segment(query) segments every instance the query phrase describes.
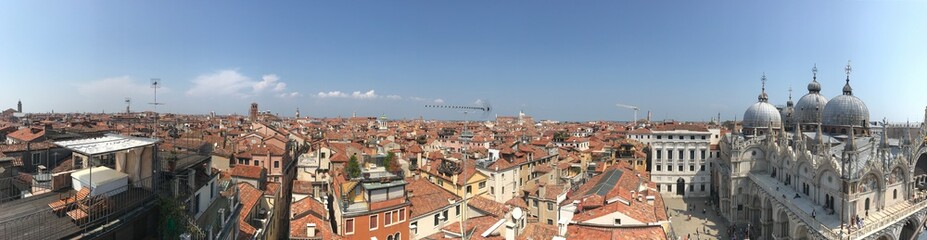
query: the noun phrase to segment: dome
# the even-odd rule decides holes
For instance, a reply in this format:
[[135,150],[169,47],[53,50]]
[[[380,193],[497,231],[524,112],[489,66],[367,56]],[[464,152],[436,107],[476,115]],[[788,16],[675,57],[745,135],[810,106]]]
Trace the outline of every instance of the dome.
[[821,90],[821,85],[815,80],[810,83],[809,83],[807,88],[810,93],[819,93]]
[[769,128],[771,123],[773,128],[780,128],[782,124],[780,113],[776,107],[766,102],[757,102],[749,107],[744,114],[743,123],[743,128]]
[[850,125],[862,127],[865,122],[868,122],[869,118],[869,112],[867,107],[862,100],[851,94],[843,94],[845,95],[840,95],[828,101],[823,110],[823,125],[832,126],[850,126]]
[[805,124],[812,124],[821,123],[821,115],[825,106],[828,102],[827,98],[819,93],[809,93],[800,98],[794,108],[794,119],[800,123]]

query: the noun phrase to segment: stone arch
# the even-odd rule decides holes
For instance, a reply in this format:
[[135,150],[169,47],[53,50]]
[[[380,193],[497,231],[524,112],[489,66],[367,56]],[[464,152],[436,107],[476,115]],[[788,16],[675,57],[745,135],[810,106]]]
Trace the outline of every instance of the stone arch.
[[778,226],[774,235],[780,237],[788,238],[789,235],[790,237],[790,221],[787,213],[785,209],[780,209],[776,215],[776,225]]
[[[857,187],[857,190],[859,193],[876,191],[876,192],[882,189],[885,189],[885,185],[884,178],[878,176],[884,176],[878,170],[874,170],[867,173],[863,174],[860,183]],[[875,183],[871,185],[867,185],[867,183]]]
[[880,236],[877,238],[874,239],[878,240],[894,240],[894,238],[890,235],[887,234]]
[[763,203],[763,210],[760,228],[762,234],[765,239],[772,239],[772,232],[774,228],[773,225],[774,221],[773,220],[773,206],[771,200],[768,198],[764,198]]
[[899,239],[910,239],[917,233],[919,224],[918,223],[917,218],[909,218],[905,223],[902,228],[900,232]]
[[792,239],[802,240],[806,240],[811,239],[810,236],[810,232],[807,226],[803,225],[799,225],[796,229],[794,238]]

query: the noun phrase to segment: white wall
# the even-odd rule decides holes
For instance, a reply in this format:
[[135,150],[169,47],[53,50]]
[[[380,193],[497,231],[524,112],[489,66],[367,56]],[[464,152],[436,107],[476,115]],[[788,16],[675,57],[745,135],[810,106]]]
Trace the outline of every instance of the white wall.
[[[455,206],[458,206],[459,202],[452,204],[450,204],[446,207],[434,212],[411,219],[408,223],[410,226],[411,239],[422,239],[436,233],[440,232],[442,228],[451,224],[458,222],[460,217],[455,210]],[[442,214],[444,210],[448,210],[448,217],[445,221],[441,221],[438,225],[434,225],[434,214]],[[412,223],[417,223],[417,230],[413,231],[411,228]],[[463,208],[461,211],[465,211]],[[469,216],[473,218],[473,215]]]

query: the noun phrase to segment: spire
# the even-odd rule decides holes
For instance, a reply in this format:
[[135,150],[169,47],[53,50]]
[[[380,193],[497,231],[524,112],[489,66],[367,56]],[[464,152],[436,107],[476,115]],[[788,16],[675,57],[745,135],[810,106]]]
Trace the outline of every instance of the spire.
[[845,146],[845,147],[844,151],[849,152],[854,151],[856,150],[855,141],[855,130],[853,126],[851,125],[849,133],[850,133],[850,135]]
[[761,93],[758,98],[759,102],[767,102],[768,100],[768,96],[765,91],[765,84],[767,79],[765,75],[765,73],[763,73],[763,75],[761,79],[762,85],[762,89]]
[[821,85],[816,80],[816,75],[818,71],[816,65],[816,63],[812,69],[813,76],[813,80],[812,82],[808,84],[808,89],[809,93],[820,93],[821,89]]
[[819,152],[823,151],[823,148],[825,144],[824,142],[822,128],[820,123],[818,123],[817,126],[817,132],[815,136],[816,143],[817,145],[816,146],[817,152]]
[[789,97],[787,102],[787,106],[792,107],[794,104],[792,100],[792,88],[790,84],[789,89]]
[[883,119],[882,124],[882,131],[880,143],[880,147],[887,150],[888,146],[889,148],[887,139],[888,139],[887,121],[884,117]]
[[846,95],[852,95],[852,88],[849,84],[850,79],[849,78],[852,71],[852,68],[850,62],[849,60],[845,68],[846,76],[846,83],[843,89],[843,94]]
[[804,136],[802,132],[800,127],[800,123],[796,121],[796,124],[794,129],[793,138],[793,146],[798,147],[803,147],[803,138]]

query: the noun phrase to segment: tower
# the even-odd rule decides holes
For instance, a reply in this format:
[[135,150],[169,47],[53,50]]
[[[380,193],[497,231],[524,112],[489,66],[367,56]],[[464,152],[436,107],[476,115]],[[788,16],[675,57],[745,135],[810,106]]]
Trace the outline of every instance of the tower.
[[298,106],[296,109],[295,116],[297,119],[300,118],[300,111]]
[[257,121],[258,109],[258,105],[256,102],[252,102],[251,105],[249,115],[249,120],[253,122],[256,121]]
[[17,112],[22,113],[22,105],[21,100],[18,100],[17,105]]

